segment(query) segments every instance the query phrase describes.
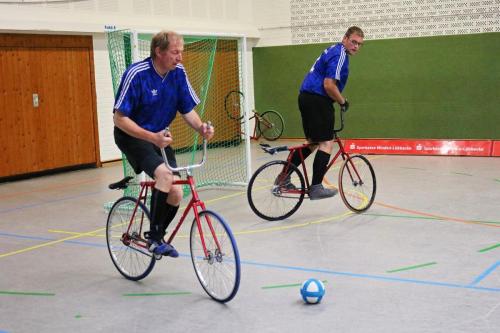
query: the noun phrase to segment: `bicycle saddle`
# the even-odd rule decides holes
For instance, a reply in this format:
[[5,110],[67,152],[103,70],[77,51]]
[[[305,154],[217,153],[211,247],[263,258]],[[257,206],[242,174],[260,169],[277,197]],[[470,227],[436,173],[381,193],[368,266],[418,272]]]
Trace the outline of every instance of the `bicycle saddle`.
[[128,176],[117,182],[110,184],[108,187],[113,190],[114,189],[126,189],[128,186],[128,182],[134,178],[135,177],[129,176]]

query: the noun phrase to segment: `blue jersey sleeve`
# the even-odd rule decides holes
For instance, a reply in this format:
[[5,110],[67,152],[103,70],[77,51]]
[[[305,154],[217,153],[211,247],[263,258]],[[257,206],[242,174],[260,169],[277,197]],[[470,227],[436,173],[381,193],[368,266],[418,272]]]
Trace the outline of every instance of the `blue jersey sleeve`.
[[123,76],[116,96],[115,101],[114,109],[118,110],[126,116],[130,117],[133,111],[137,107],[137,103],[140,99],[140,82],[139,77],[136,70],[134,70],[132,66],[130,69],[126,71]]
[[182,65],[178,65],[178,68],[183,69],[179,72],[178,101],[177,109],[180,113],[184,114],[189,112],[193,110],[195,106],[199,104],[200,101],[195,91],[191,85],[188,78],[185,70]]
[[326,77],[334,79],[341,82],[342,77],[341,77],[347,66],[346,55],[345,51],[341,49],[340,52],[332,52],[330,59],[328,59],[327,64]]

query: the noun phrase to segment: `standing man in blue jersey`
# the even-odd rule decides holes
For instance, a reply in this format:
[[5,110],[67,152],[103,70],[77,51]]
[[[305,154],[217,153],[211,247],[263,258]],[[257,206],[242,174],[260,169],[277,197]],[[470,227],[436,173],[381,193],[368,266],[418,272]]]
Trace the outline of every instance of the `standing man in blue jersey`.
[[170,146],[173,141],[171,134],[165,130],[179,112],[187,124],[207,139],[213,138],[214,130],[207,123],[203,123],[194,108],[200,101],[190,83],[181,61],[184,44],[182,36],[174,32],[161,31],[152,38],[150,55],[147,59],[131,65],[124,73],[117,93],[114,108],[114,135],[116,144],[125,155],[136,173],[144,172],[156,180],[151,199],[151,227],[148,235],[150,246],[149,250],[153,253],[174,257],[178,257],[178,252],[163,240],[168,226],[175,216],[182,198],[182,189],[180,185],[173,185],[173,181],[179,177],[166,167],[159,149],[165,148],[169,164],[175,167],[176,163],[174,152]]
[[[349,105],[342,93],[347,81],[349,72],[349,56],[355,55],[363,44],[364,34],[360,27],[353,26],[348,29],[343,38],[341,43],[335,44],[326,49],[318,58],[303,81],[298,99],[299,108],[301,113],[303,128],[307,141],[310,145],[301,151],[305,159],[318,147],[313,164],[313,176],[309,196],[311,200],[321,199],[334,196],[338,191],[322,187],[322,182],[334,143],[334,102],[338,103],[342,111],[347,111]],[[294,165],[298,166],[301,162],[299,153],[297,149],[291,160]]]

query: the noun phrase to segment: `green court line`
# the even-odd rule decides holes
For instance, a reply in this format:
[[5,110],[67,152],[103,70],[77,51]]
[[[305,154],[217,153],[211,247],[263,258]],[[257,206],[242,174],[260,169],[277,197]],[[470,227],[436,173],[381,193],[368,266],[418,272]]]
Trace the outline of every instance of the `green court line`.
[[[272,289],[285,288],[294,287],[298,287],[302,286],[302,283],[296,283],[294,284],[289,284],[275,285],[260,287],[263,289]],[[321,281],[325,284],[329,281],[325,280],[323,281]]]
[[418,265],[410,266],[397,269],[386,271],[387,273],[391,273],[408,270],[424,267],[433,265],[438,264],[435,262],[431,262],[427,263]]
[[496,244],[492,246],[487,247],[477,251],[481,253],[483,252],[486,252],[490,250],[492,250],[496,248],[500,247],[500,243],[499,243],[497,244]]
[[373,216],[384,217],[403,218],[418,219],[437,220],[444,220],[441,218],[433,217],[421,216],[403,215],[397,215],[383,214],[365,213],[362,215]]
[[458,172],[451,172],[451,173],[459,175],[472,176],[474,175],[466,173]]
[[185,295],[189,295],[193,293],[189,292],[184,292],[180,291],[178,292],[165,292],[145,293],[133,293],[123,294],[123,296],[133,296],[131,297],[140,296],[170,296]]
[[500,182],[500,179],[494,179],[495,181]]
[[55,294],[53,293],[35,292],[23,292],[5,291],[0,291],[0,295],[5,295],[24,296],[55,296]]
[[[381,214],[367,213],[363,213],[363,215],[372,216],[384,217],[405,218],[414,219],[435,220],[441,220],[441,221],[445,220],[444,218],[434,217],[423,216],[417,215],[416,216],[410,215],[399,215]],[[471,222],[487,224],[500,224],[500,221],[493,221],[473,220],[468,221]]]

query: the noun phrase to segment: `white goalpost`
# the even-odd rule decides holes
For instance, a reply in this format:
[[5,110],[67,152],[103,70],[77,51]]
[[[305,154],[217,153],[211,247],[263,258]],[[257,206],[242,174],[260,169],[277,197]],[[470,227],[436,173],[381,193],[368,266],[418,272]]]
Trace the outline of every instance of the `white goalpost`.
[[[207,162],[203,168],[193,171],[198,187],[212,187],[245,186],[251,177],[250,152],[250,132],[248,122],[248,101],[244,98],[229,101],[226,97],[231,91],[239,91],[247,97],[247,82],[246,37],[235,34],[202,34],[179,31],[184,37],[183,63],[191,84],[201,101],[196,110],[204,121],[210,120],[215,128],[215,137],[210,141]],[[142,60],[150,55],[150,40],[155,32],[131,30],[107,31],[109,57],[113,79],[113,87],[116,94],[122,74],[130,64]],[[201,157],[201,138],[178,116],[170,126],[174,141],[173,147],[175,151],[178,165],[185,165],[197,163]],[[131,176],[137,179],[127,160],[123,158],[124,176]],[[240,120],[230,117],[230,112],[236,111],[245,116]],[[126,190],[126,195],[134,195],[138,188]]]

